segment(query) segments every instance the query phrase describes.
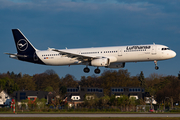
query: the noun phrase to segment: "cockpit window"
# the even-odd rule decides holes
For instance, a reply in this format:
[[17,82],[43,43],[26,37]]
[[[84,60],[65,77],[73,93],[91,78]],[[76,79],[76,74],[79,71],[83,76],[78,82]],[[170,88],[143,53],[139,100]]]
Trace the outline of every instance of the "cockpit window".
[[162,48],[162,50],[170,50],[170,48]]

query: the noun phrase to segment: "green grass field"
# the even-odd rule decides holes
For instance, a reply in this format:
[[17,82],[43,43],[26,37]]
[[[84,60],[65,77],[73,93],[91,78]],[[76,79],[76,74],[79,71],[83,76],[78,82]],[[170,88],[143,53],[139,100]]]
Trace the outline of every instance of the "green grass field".
[[81,118],[77,117],[79,118],[0,118],[0,120],[180,120],[180,118]]
[[80,117],[73,118],[66,118],[68,117],[64,118],[22,118],[24,117],[20,118],[2,118],[1,116],[0,120],[180,120],[180,118],[78,118]]
[[[28,111],[22,112],[23,111],[19,111],[15,113],[18,114],[148,114],[146,113],[153,114],[180,114],[180,112],[165,112],[161,113],[163,112],[156,113],[142,112],[113,112],[105,111],[91,112],[87,112],[85,111],[86,112],[78,111],[71,111],[69,112],[65,111],[59,112],[61,111],[53,112],[55,111],[47,112],[43,112],[39,111],[41,112],[35,111],[37,112],[32,111],[26,112]],[[8,112],[0,112],[0,114],[15,114],[12,112],[6,111]]]

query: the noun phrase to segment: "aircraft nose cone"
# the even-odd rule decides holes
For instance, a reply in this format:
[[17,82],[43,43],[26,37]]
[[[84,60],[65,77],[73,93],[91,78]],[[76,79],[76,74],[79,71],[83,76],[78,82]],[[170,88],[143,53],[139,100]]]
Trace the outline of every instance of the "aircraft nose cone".
[[172,58],[174,58],[176,56],[176,52],[172,51],[171,56],[172,54]]

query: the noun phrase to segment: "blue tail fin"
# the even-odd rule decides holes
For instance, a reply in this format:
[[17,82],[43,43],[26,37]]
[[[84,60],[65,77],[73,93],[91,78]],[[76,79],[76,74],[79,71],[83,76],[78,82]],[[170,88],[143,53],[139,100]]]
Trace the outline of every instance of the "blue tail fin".
[[38,51],[28,40],[19,29],[12,29],[12,31],[14,38],[15,43],[17,51],[18,52],[16,56],[17,56],[18,60],[20,60],[34,63],[43,64],[44,64],[39,58],[36,53],[36,51]]
[[12,32],[14,37],[15,43],[17,50],[18,54],[21,54],[26,55],[34,53],[37,49],[33,46],[23,34],[19,29],[12,29]]

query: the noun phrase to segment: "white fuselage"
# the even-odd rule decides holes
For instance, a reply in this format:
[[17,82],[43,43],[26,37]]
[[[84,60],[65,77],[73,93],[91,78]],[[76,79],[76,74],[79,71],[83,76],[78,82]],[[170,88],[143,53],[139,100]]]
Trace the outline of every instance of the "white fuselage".
[[[162,60],[164,60],[172,58],[176,56],[176,53],[168,48],[167,46],[154,44],[149,44],[151,45],[134,45],[126,46],[106,47],[89,48],[75,49],[63,49],[59,50],[62,51],[76,54],[88,56],[97,57],[106,57],[110,59],[110,63],[132,62],[152,61],[157,60],[157,61]],[[36,51],[37,56],[47,65],[53,65],[57,66],[66,65],[72,65],[85,64],[83,63],[82,63],[76,59],[67,57],[68,56],[60,55],[58,52],[50,50],[46,50],[44,51]]]
[[124,68],[126,62],[135,62],[150,61],[154,61],[155,65],[155,69],[158,70],[159,68],[157,65],[157,61],[162,60],[164,60],[172,58],[176,56],[176,53],[168,48],[167,46],[161,45],[152,44],[146,45],[134,45],[126,46],[104,47],[91,48],[71,49],[58,49],[50,48],[47,50],[41,51],[36,49],[24,35],[19,29],[12,29],[12,31],[17,51],[17,53],[16,54],[8,53],[4,53],[10,56],[12,58],[20,60],[37,64],[50,65],[56,66],[69,65],[86,65],[86,67],[82,70],[86,73],[87,73],[91,70],[87,67],[89,66],[93,66],[98,67],[93,71],[97,74],[101,73],[99,67],[114,68]]

